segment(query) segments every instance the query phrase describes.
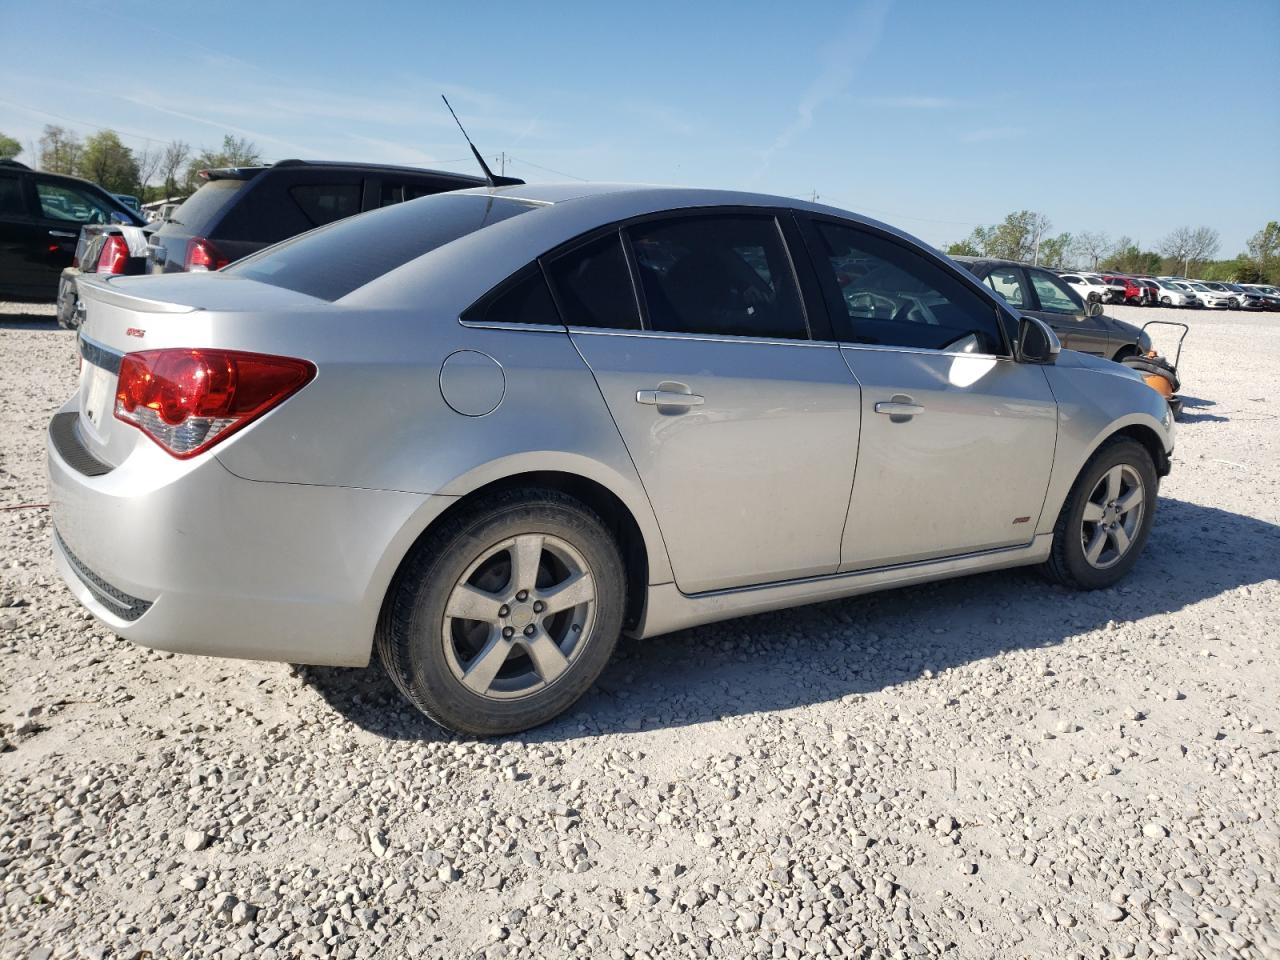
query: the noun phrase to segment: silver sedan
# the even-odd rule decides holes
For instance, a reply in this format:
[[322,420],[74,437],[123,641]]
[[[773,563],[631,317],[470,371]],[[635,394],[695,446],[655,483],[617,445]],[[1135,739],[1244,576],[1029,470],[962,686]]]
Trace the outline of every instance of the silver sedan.
[[216,273],[84,279],[80,389],[49,423],[48,457],[57,567],[77,598],[116,634],[152,647],[196,654],[361,666],[375,649],[404,696],[443,726],[474,735],[508,734],[546,721],[568,708],[597,679],[623,630],[640,638],[725,618],[992,569],[1036,564],[1056,581],[1084,589],[1111,586],[1133,567],[1147,539],[1174,441],[1167,404],[1125,366],[1061,349],[1052,332],[927,246],[885,225],[821,205],[743,193],[603,185],[537,185],[441,194],[361,215],[289,240]]

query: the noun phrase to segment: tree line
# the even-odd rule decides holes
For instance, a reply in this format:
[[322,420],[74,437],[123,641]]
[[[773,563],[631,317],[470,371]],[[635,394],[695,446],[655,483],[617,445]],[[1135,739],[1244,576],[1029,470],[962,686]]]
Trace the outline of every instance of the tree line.
[[[110,192],[137,196],[143,202],[192,193],[200,184],[198,172],[203,169],[257,164],[263,160],[257,146],[246,138],[225,134],[220,146],[195,149],[187,142],[179,140],[135,150],[125,145],[114,130],[104,129],[84,139],[76,132],[57,125],[46,125],[38,143],[28,145],[26,152],[42,171],[76,176],[95,182]],[[24,150],[16,139],[0,133],[0,159],[15,157]]]
[[1218,232],[1210,227],[1180,227],[1170,232],[1149,250],[1127,235],[1112,240],[1106,233],[1087,231],[1074,235],[1063,232],[1051,237],[1052,224],[1045,214],[1026,210],[1009,213],[999,224],[976,227],[968,237],[950,244],[945,251],[951,255],[983,256],[1034,263],[1057,269],[1064,268],[1146,275],[1177,275],[1222,281],[1280,283],[1280,222],[1272,220],[1250,238],[1245,251],[1230,259],[1216,259],[1221,244]]

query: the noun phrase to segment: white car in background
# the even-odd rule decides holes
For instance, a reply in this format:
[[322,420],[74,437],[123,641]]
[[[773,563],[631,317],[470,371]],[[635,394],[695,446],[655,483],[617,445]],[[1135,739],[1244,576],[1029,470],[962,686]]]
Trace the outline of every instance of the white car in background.
[[1198,307],[1202,305],[1197,294],[1174,281],[1156,278],[1151,281],[1159,287],[1159,301],[1162,305],[1180,307]]
[[1219,294],[1227,298],[1227,305],[1229,309],[1235,309],[1239,308],[1241,300],[1240,294],[1232,289],[1228,284],[1222,282],[1201,280],[1195,281],[1214,293]]
[[1097,276],[1075,273],[1059,274],[1061,279],[1073,288],[1086,303],[1093,302],[1103,302],[1109,299],[1108,294],[1110,288],[1107,283]]
[[1181,281],[1180,285],[1187,287],[1198,296],[1203,304],[1207,307],[1215,309],[1231,309],[1233,297],[1224,290],[1220,291],[1211,288],[1202,282],[1198,281]]

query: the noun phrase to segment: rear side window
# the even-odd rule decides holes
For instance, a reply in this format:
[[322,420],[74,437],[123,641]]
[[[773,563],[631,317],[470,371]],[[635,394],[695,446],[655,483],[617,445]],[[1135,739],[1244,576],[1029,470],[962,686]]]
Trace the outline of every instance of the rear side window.
[[765,338],[807,339],[808,333],[792,271],[776,220],[772,216],[712,215],[647,222],[628,228],[644,293],[649,330]]
[[568,326],[622,329],[639,329],[641,325],[630,275],[619,234],[611,233],[576,248],[550,262],[548,269],[565,322]]
[[248,187],[251,181],[229,179],[208,181],[174,211],[171,219],[191,233],[208,235],[212,226],[235,200],[240,193]]
[[1031,269],[1027,272],[1036,293],[1042,311],[1070,315],[1083,313],[1083,305],[1068,287],[1057,278],[1043,271]]
[[412,202],[403,203],[346,219],[287,240],[227,267],[223,271],[330,301],[338,299],[422,255],[487,226],[537,208],[537,204],[513,199],[453,194],[442,194]]
[[561,327],[561,322],[541,268],[535,263],[520,271],[509,280],[465,312],[461,319],[468,322],[483,323],[511,323],[545,325]]
[[360,213],[361,195],[361,186],[357,183],[342,184],[300,184],[290,188],[290,195],[313,226],[320,226]]
[[22,197],[21,182],[18,177],[0,174],[0,216],[10,216],[17,217],[26,215],[25,204]]
[[851,343],[995,354],[1006,352],[994,305],[945,269],[906,247],[855,227],[818,221],[816,231],[825,249],[817,264],[820,274],[826,266],[825,283],[839,292],[833,324],[843,340]]

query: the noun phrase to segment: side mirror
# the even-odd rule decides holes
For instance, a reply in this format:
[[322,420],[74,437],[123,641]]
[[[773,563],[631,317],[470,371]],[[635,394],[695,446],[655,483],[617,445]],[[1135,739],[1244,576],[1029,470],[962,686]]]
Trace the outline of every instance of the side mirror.
[[1090,317],[1096,317],[1101,315],[1104,311],[1104,305],[1100,302],[1091,302],[1087,304],[1087,315]]
[[1024,316],[1020,320],[1018,338],[1018,358],[1020,362],[1047,364],[1053,363],[1061,350],[1060,341],[1052,329],[1045,323],[1037,318]]

